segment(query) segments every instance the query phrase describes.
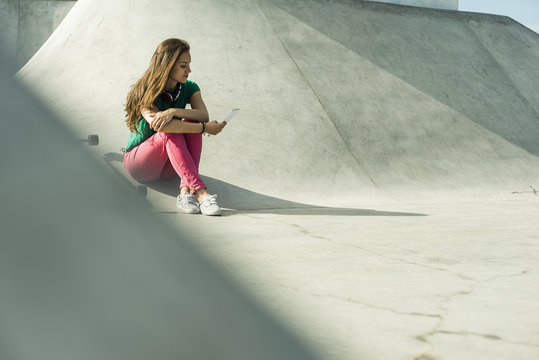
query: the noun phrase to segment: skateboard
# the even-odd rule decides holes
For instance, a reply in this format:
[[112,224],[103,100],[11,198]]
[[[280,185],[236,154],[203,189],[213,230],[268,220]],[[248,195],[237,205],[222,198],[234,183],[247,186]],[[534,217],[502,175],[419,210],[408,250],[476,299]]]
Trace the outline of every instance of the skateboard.
[[[110,152],[103,155],[103,159],[107,166],[107,167],[113,175],[116,180],[121,184],[130,192],[134,193],[138,196],[145,198],[147,195],[147,186],[132,182],[129,176],[123,173],[123,166],[121,171],[115,164],[116,163],[123,164],[123,153],[118,153]],[[93,135],[88,135],[88,139],[80,140],[80,142],[87,142],[91,146],[95,146],[99,145],[99,136],[95,134],[91,134]]]

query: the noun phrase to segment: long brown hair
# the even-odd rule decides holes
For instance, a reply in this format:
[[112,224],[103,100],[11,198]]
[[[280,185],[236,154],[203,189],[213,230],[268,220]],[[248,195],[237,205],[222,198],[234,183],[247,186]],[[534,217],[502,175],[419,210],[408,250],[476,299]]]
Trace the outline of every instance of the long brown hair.
[[144,74],[131,88],[127,96],[127,100],[125,108],[126,113],[126,117],[125,121],[130,130],[137,132],[137,128],[139,123],[142,109],[150,109],[159,94],[163,92],[171,70],[175,63],[182,53],[189,51],[190,47],[188,43],[184,40],[172,38],[165,40],[159,44],[152,57],[148,68]]

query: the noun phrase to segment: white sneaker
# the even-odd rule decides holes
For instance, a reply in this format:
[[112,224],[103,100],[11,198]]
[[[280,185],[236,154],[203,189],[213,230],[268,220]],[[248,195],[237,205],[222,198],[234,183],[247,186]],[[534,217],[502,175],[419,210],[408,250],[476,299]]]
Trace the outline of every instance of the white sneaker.
[[216,201],[217,195],[207,195],[202,201],[199,206],[200,210],[203,215],[214,216],[220,216],[221,214],[221,210],[219,206]]
[[196,197],[194,194],[186,193],[182,196],[178,196],[177,199],[176,206],[185,213],[188,214],[196,214],[200,213],[199,205]]

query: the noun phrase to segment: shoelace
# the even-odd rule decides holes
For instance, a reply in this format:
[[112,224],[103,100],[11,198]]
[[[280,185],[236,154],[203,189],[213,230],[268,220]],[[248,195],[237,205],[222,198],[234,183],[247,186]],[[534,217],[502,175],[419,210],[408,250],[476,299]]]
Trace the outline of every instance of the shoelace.
[[191,194],[190,195],[186,195],[182,196],[180,200],[186,199],[184,200],[194,205],[198,205],[198,202],[195,196]]
[[203,204],[204,202],[206,206],[215,205],[217,205],[216,199],[217,197],[217,195],[208,195],[208,197],[203,200]]

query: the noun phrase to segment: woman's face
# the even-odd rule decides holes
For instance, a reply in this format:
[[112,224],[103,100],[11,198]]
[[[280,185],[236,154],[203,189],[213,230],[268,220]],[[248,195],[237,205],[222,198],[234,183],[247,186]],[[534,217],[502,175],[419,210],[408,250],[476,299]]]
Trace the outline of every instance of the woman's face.
[[179,82],[182,83],[186,83],[188,78],[189,73],[191,73],[190,65],[191,61],[191,56],[189,51],[185,51],[187,52],[182,53],[171,70],[168,80],[175,83]]

